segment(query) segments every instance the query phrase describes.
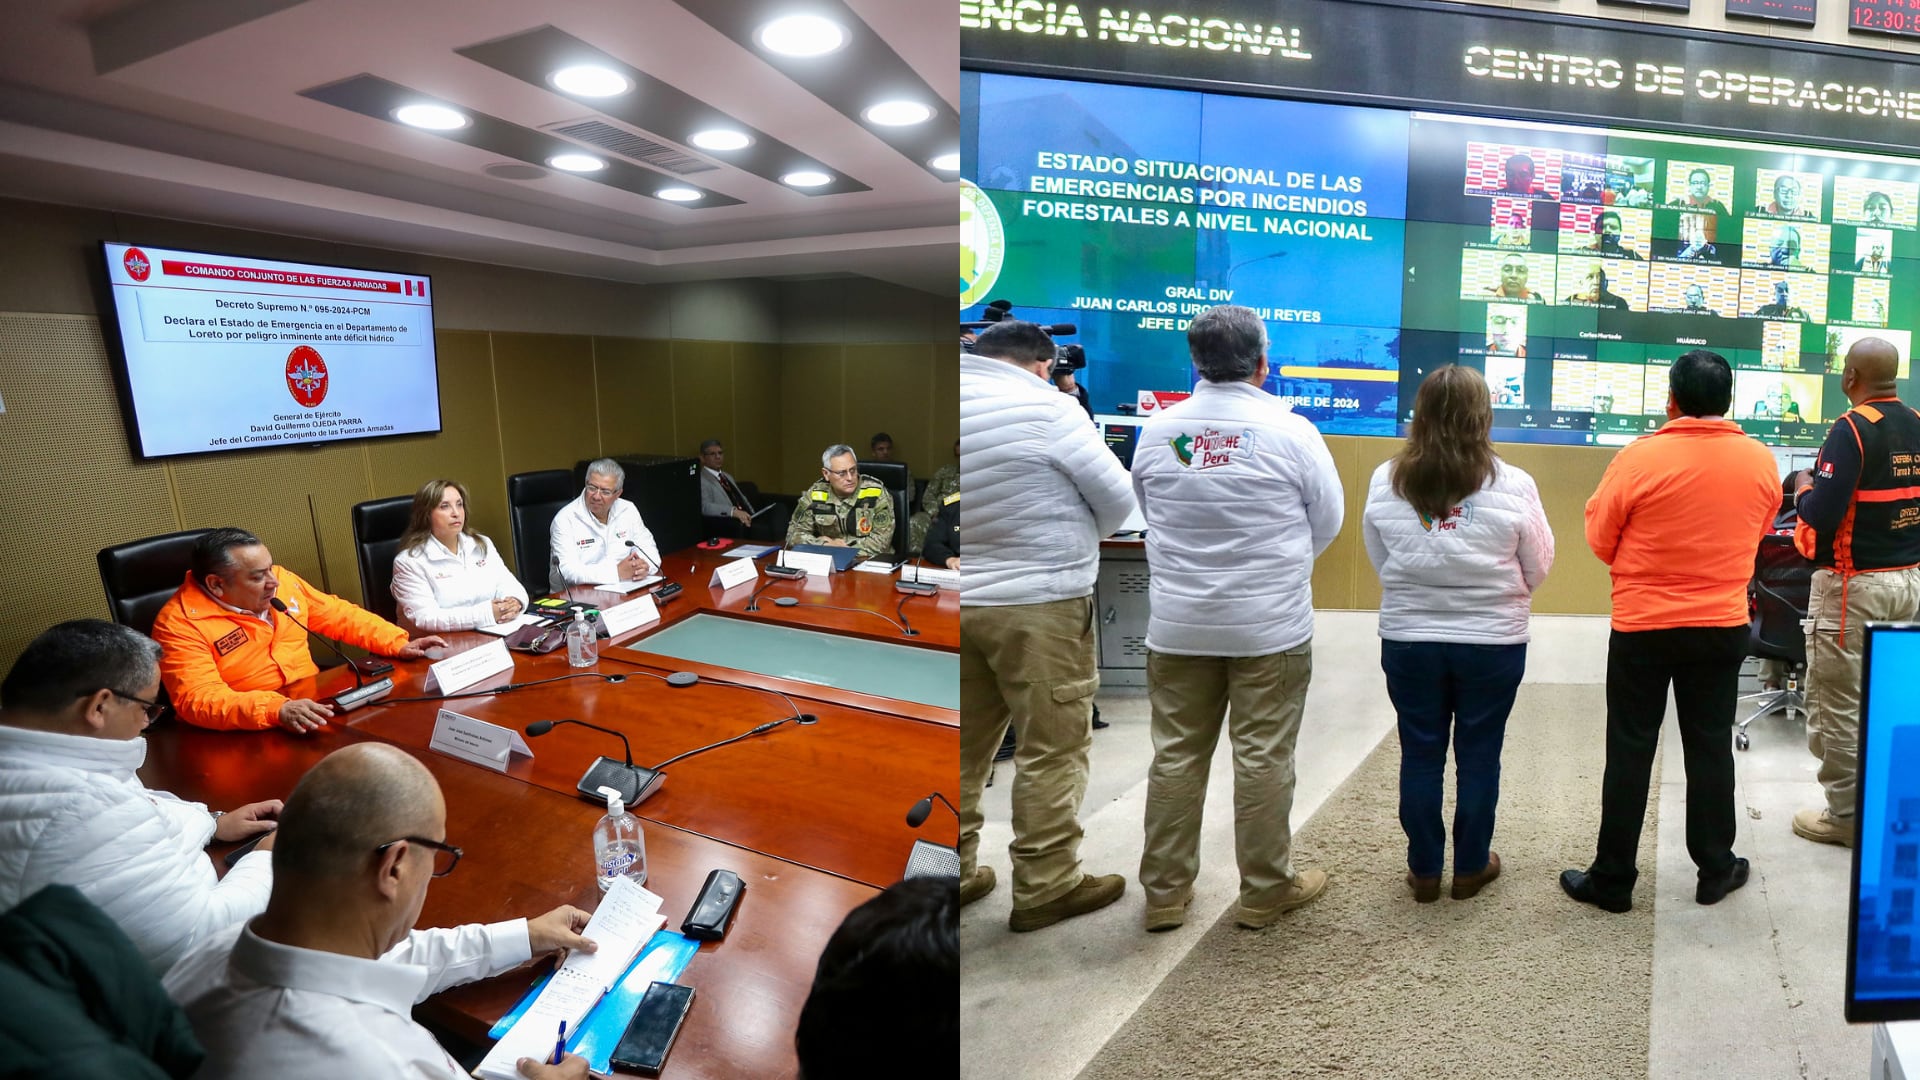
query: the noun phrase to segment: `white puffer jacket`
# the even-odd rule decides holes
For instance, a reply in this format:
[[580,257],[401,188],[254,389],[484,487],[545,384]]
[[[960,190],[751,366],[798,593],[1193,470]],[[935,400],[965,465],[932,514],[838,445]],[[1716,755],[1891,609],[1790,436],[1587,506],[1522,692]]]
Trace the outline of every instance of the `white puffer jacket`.
[[1034,604],[1090,596],[1097,576],[1099,541],[1121,525],[1135,507],[1126,472],[1076,401],[1037,376],[1001,360],[965,355],[961,357],[960,396],[962,503],[962,606],[1001,606]]
[[116,921],[160,975],[193,945],[215,930],[250,918],[265,909],[271,886],[270,853],[250,852],[220,881],[205,848],[215,828],[206,807],[144,788],[136,774],[147,753],[144,739],[112,740],[0,726],[0,910],[8,909],[50,883],[73,886]]
[[1378,635],[1388,640],[1508,644],[1528,642],[1531,595],[1548,574],[1555,556],[1554,539],[1534,481],[1525,471],[1497,461],[1495,478],[1479,492],[1465,500],[1444,522],[1429,522],[1392,491],[1390,460],[1373,473],[1363,520],[1363,535],[1368,553],[1383,586]]
[[1332,458],[1320,433],[1286,404],[1251,383],[1200,383],[1190,396],[1144,423],[1133,461],[1133,483],[1147,523],[1146,548],[1151,578],[1147,648],[1166,654],[1239,657],[1268,655],[1295,647],[1312,638],[1313,620],[1310,581],[1313,561],[1337,536],[1344,517],[1344,495]]

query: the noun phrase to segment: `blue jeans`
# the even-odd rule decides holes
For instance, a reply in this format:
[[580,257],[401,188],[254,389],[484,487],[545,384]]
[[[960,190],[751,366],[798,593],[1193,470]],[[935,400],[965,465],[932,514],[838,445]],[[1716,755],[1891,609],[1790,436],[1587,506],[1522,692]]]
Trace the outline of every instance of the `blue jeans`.
[[1399,815],[1408,839],[1408,868],[1417,877],[1439,877],[1445,865],[1445,828],[1442,816],[1444,771],[1450,734],[1454,742],[1457,795],[1454,823],[1454,873],[1475,874],[1487,867],[1499,790],[1500,760],[1506,723],[1524,672],[1526,644],[1480,645],[1382,640],[1382,662],[1390,698],[1397,712],[1402,751]]

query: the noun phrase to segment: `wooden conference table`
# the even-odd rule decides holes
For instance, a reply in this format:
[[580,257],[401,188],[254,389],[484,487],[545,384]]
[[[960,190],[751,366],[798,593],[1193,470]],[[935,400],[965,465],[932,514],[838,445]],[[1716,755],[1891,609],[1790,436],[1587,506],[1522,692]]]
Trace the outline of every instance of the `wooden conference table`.
[[[206,731],[174,722],[149,732],[145,784],[220,808],[285,795],[308,767],[331,750],[368,738],[407,747],[436,775],[447,797],[449,841],[466,852],[458,869],[431,885],[419,926],[440,926],[537,914],[564,902],[591,909],[597,901],[590,833],[604,810],[577,797],[574,785],[595,757],[622,755],[617,738],[568,724],[529,742],[534,758],[515,758],[504,775],[427,749],[435,717],[443,706],[491,723],[522,728],[532,720],[570,718],[618,729],[632,742],[635,763],[648,765],[791,714],[777,695],[704,681],[716,677],[786,694],[820,722],[806,727],[793,723],[672,765],[658,792],[633,810],[645,823],[650,889],[662,896],[669,929],[677,929],[710,869],[731,868],[747,887],[726,940],[703,944],[683,978],[698,994],[664,1074],[671,1077],[794,1076],[792,1036],[820,952],[846,912],[899,878],[915,837],[951,844],[959,831],[950,814],[939,813],[916,832],[903,821],[908,807],[932,791],[957,787],[958,731],[955,711],[710,665],[693,664],[644,652],[648,636],[695,616],[766,621],[835,635],[958,651],[958,598],[953,590],[907,601],[906,614],[918,635],[908,639],[890,621],[900,600],[889,576],[852,572],[768,585],[754,613],[743,609],[764,579],[723,592],[707,585],[719,555],[693,550],[666,557],[663,571],[685,591],[661,606],[662,620],[601,644],[600,673],[629,675],[621,684],[578,678],[486,697],[369,706],[314,734]],[[476,1044],[532,983],[537,967],[443,992],[421,1007],[426,1016]],[[476,690],[571,673],[564,649],[541,656],[516,653],[514,671],[477,683]],[[288,688],[294,695],[334,693],[351,685],[351,674],[340,667]],[[420,695],[428,663],[399,661],[393,698]],[[649,675],[685,670],[704,676],[694,687],[674,688]],[[446,635],[456,652],[498,640],[470,631]],[[580,587],[572,598],[609,606],[628,598]],[[803,601],[789,608],[771,603],[783,594]]]

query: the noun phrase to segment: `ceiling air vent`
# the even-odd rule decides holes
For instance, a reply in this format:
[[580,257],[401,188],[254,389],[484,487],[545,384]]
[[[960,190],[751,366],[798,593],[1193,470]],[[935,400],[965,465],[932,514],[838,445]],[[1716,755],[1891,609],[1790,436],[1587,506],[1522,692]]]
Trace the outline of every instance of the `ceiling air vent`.
[[553,125],[545,130],[596,146],[624,157],[679,175],[688,175],[716,169],[715,165],[629,131],[597,120],[590,119]]

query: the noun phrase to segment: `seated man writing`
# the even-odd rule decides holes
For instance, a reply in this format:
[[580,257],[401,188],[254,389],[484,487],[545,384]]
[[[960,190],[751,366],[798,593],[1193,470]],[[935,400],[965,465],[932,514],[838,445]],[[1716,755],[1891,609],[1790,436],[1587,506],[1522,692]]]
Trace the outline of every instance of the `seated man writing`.
[[801,494],[786,536],[787,545],[805,544],[855,547],[863,557],[872,557],[893,549],[895,524],[892,498],[879,480],[859,472],[854,450],[841,443],[827,449],[822,456],[822,478]]
[[152,634],[164,649],[160,673],[176,712],[187,723],[218,729],[266,729],[278,725],[300,734],[323,726],[334,710],[323,701],[285,696],[279,688],[319,673],[308,649],[308,636],[295,619],[319,634],[384,655],[412,659],[447,643],[436,635],[409,639],[406,631],[346,601],[316,589],[284,567],[275,565],[268,549],[255,535],[238,528],[217,528],[196,543],[187,580],[156,616]]

